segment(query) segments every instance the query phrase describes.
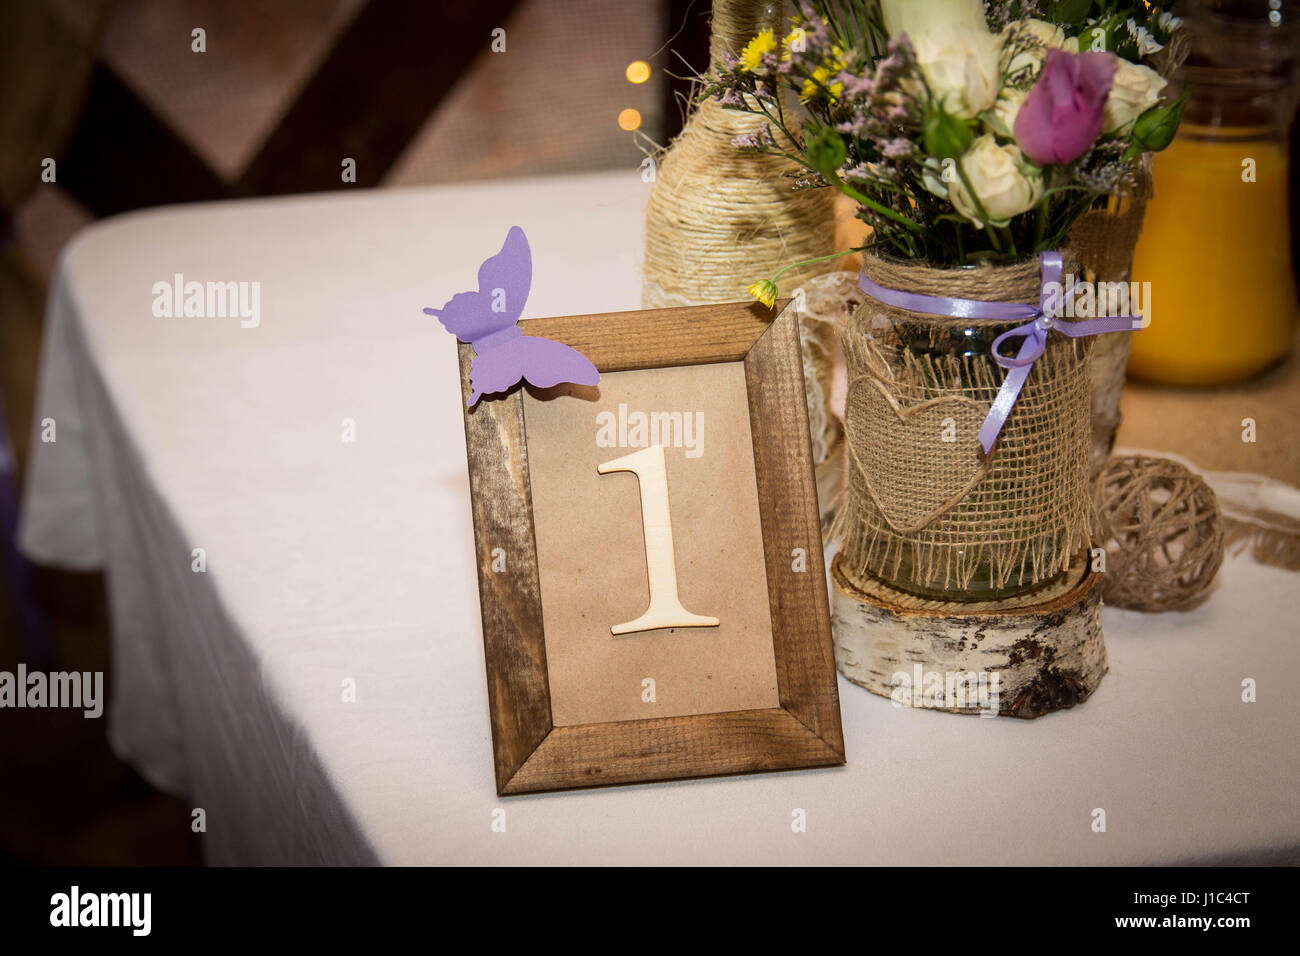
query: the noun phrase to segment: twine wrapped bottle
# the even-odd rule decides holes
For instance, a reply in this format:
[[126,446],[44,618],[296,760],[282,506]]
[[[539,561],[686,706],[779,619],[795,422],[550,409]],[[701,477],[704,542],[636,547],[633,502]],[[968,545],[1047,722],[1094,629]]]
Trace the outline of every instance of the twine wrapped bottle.
[[[1088,340],[1050,335],[989,455],[984,455],[976,437],[1006,374],[990,356],[994,337],[1021,323],[922,314],[886,305],[869,297],[841,330],[849,380],[846,407],[850,489],[837,526],[843,537],[839,567],[856,586],[868,589],[873,578],[909,594],[940,601],[990,601],[1023,594],[1050,583],[1085,556],[1090,539],[1089,453],[1090,435]],[[1007,302],[1037,303],[1041,286],[1039,263],[940,270],[866,254],[863,271],[880,286],[927,295]],[[1077,270],[1077,258],[1067,252],[1064,268]]]
[[[798,167],[783,158],[739,151],[731,142],[738,136],[753,133],[763,125],[764,117],[725,108],[711,99],[700,104],[658,164],[655,184],[647,205],[643,308],[660,308],[746,300],[748,286],[791,263],[826,255],[834,251],[833,189],[795,189],[791,175]],[[721,61],[726,54],[739,55],[751,38],[768,27],[779,37],[789,30],[786,3],[748,0],[714,0],[710,49],[711,64]],[[828,270],[826,263],[788,272],[782,285],[791,289],[808,277]]]
[[[763,117],[728,109],[709,99],[696,108],[679,136],[658,160],[655,183],[647,205],[642,308],[663,308],[748,300],[748,286],[794,262],[825,256],[835,251],[834,190],[827,188],[795,189],[792,174],[799,168],[783,158],[741,151],[731,144],[735,137],[756,132],[764,123]],[[800,327],[805,359],[805,378],[818,481],[823,490],[823,517],[827,520],[842,463],[840,426],[829,411],[834,333],[829,323],[802,321]],[[727,53],[737,57],[752,38],[768,27],[780,38],[789,29],[788,6],[779,0],[715,0],[712,10],[710,64],[720,62]],[[782,280],[782,288],[790,290],[833,267],[829,262],[793,269]]]

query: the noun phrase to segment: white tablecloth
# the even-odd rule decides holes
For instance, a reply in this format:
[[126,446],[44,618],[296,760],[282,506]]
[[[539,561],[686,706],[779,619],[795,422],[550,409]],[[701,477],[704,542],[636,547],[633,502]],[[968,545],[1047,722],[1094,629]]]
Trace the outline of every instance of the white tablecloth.
[[[1077,709],[1029,722],[899,709],[841,680],[847,768],[500,799],[495,796],[454,341],[420,310],[472,285],[477,267],[517,222],[530,236],[535,266],[527,317],[637,308],[642,207],[649,187],[631,170],[583,177],[173,207],[110,220],[85,231],[66,251],[51,292],[36,417],[57,420],[57,442],[35,444],[25,490],[20,546],[37,562],[107,570],[114,632],[109,733],[116,750],[159,786],[185,795],[206,812],[205,851],[210,862],[562,863],[1168,863],[1181,861],[1300,860],[1300,701],[1289,682],[1299,665],[1297,577],[1241,559],[1228,560],[1215,596],[1195,613],[1148,616],[1107,609],[1103,615],[1112,669],[1093,698]],[[236,318],[155,318],[152,285],[178,273],[191,280],[261,282],[261,325],[245,329]],[[1241,702],[1244,677],[1258,680],[1259,702]],[[207,572],[192,571],[193,549],[205,549]],[[1094,808],[1106,810],[1106,833],[1092,831]],[[492,830],[494,808],[505,807],[506,832]],[[807,832],[792,831],[793,810],[806,811]],[[343,442],[343,419],[355,420],[356,442]],[[344,682],[355,681],[356,702],[344,701]]]

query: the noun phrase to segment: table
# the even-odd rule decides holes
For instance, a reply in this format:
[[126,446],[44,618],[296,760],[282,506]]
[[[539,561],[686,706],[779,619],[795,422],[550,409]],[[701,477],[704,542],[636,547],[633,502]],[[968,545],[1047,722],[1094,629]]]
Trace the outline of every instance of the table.
[[[108,220],[85,231],[67,248],[51,290],[35,418],[57,421],[56,442],[34,441],[19,540],[37,562],[107,571],[114,633],[109,735],[115,750],[160,788],[185,795],[206,814],[205,855],[210,863],[868,863],[1058,864],[1300,861],[1300,701],[1283,680],[1298,664],[1296,577],[1243,558],[1229,559],[1214,597],[1197,611],[1153,617],[1111,609],[1103,612],[1112,670],[1086,705],[1035,721],[989,720],[898,708],[840,679],[847,767],[503,799],[495,796],[454,341],[420,310],[470,286],[480,260],[497,250],[510,224],[523,225],[534,250],[534,282],[526,317],[637,308],[641,217],[649,186],[629,170],[573,177],[165,208]],[[152,286],[180,273],[190,280],[261,282],[260,324],[243,329],[238,318],[155,317]],[[1258,680],[1259,702],[1241,702],[1245,677]],[[1094,808],[1106,810],[1106,833],[1092,831]],[[791,829],[795,809],[806,811],[806,833]],[[492,828],[497,807],[505,808],[505,833]]]

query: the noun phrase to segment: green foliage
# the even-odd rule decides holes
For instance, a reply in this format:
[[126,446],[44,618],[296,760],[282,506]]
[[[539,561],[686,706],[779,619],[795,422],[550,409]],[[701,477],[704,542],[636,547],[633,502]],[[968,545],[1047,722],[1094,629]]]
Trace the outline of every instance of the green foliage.
[[847,153],[846,144],[840,135],[827,127],[810,122],[805,128],[805,149],[810,165],[824,177],[834,177],[845,161]]
[[1066,26],[1082,27],[1095,6],[1094,0],[1058,0],[1046,4],[1044,12],[1046,19],[1059,25]]
[[939,159],[955,159],[961,156],[969,147],[973,138],[973,124],[950,115],[940,106],[932,102],[926,109],[923,129],[924,147],[927,154]]

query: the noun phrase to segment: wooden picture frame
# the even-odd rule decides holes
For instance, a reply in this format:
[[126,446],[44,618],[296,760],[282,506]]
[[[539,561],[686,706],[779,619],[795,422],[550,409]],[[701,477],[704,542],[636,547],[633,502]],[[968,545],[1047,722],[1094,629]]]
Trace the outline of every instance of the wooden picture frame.
[[[522,386],[502,396],[487,396],[464,412],[497,792],[508,794],[844,764],[845,760],[797,318],[792,306],[776,314],[755,304],[736,303],[673,309],[536,319],[520,322],[523,333],[557,340],[581,351],[602,373],[729,362],[743,362],[776,665],[778,707],[556,727],[552,719]],[[468,396],[472,346],[459,344],[463,398]],[[509,575],[493,572],[494,548],[516,556]],[[796,572],[790,558],[795,547],[806,554],[806,568]]]

